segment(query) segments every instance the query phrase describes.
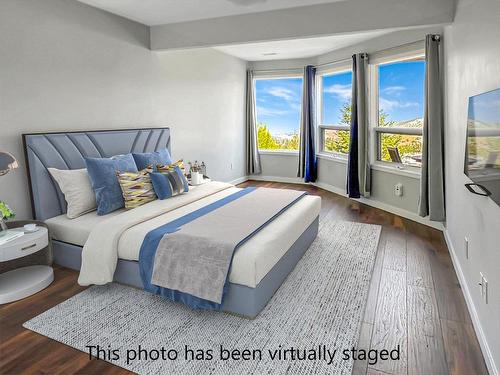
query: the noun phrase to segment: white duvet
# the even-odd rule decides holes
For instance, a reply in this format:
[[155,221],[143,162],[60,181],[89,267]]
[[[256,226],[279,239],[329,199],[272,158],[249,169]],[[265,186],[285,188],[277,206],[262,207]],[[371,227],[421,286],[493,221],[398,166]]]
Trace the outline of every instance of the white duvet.
[[[165,200],[158,200],[132,210],[117,212],[105,217],[98,217],[93,213],[81,218],[70,220],[62,216],[50,219],[47,222],[55,238],[62,241],[75,243],[79,241],[70,241],[68,237],[80,236],[80,240],[84,241],[87,235],[82,254],[82,265],[78,281],[80,285],[105,284],[112,281],[118,259],[138,260],[140,247],[146,234],[159,226],[233,193],[239,189],[230,184],[218,182],[212,182],[194,188],[188,193]],[[281,258],[295,241],[320,213],[320,197],[305,196],[239,248],[235,253],[229,277],[230,282],[254,288]],[[89,233],[73,230],[79,223],[95,223]],[[98,224],[93,220],[98,220]]]

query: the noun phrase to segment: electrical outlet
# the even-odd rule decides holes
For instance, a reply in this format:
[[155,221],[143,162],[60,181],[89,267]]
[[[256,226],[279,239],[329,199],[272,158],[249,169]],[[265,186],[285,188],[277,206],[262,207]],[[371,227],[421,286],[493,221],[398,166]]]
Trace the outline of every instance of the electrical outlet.
[[403,184],[401,183],[397,183],[394,187],[394,193],[395,195],[400,197],[403,196]]
[[233,170],[233,164],[231,161],[230,165],[230,169]]
[[467,236],[465,236],[464,238],[464,242],[465,258],[468,259],[469,259],[469,240]]

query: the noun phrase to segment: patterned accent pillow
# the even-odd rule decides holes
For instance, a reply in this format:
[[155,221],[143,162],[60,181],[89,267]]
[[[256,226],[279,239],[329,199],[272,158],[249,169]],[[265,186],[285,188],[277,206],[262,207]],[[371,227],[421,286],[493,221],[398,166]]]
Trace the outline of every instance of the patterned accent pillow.
[[182,160],[170,165],[157,165],[157,171],[149,173],[152,181],[155,192],[159,199],[166,199],[189,191],[189,187],[188,182],[181,169],[183,167]]
[[170,172],[174,170],[175,170],[176,167],[178,167],[182,170],[184,170],[184,168],[183,159],[181,159],[169,165],[156,164],[157,172]]
[[147,173],[158,172],[167,172],[172,171],[176,168],[174,167],[178,167],[182,170],[184,170],[183,158],[171,164],[156,164],[155,168],[153,165],[149,165],[144,169],[143,170],[149,172]]
[[147,168],[136,173],[132,172],[121,172],[117,171],[116,174],[122,191],[126,209],[132,209],[157,199],[148,170]]

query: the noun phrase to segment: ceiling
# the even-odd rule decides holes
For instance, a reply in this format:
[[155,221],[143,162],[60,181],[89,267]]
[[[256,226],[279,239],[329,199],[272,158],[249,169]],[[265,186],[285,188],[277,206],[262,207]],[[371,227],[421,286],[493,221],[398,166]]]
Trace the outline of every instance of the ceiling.
[[385,30],[381,31],[374,31],[344,35],[336,35],[323,37],[299,39],[252,43],[214,47],[216,49],[227,54],[235,56],[244,60],[251,61],[279,60],[286,59],[304,58],[316,56],[335,50],[365,41],[379,36],[391,32],[391,30]]
[[78,0],[81,2],[110,12],[150,26],[213,18],[227,16],[260,12],[326,3],[330,3],[350,0]]

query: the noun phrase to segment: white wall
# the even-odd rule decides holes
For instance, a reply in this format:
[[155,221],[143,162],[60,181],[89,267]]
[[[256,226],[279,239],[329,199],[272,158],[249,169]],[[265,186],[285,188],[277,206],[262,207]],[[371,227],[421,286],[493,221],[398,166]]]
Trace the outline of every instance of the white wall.
[[231,181],[246,175],[245,166],[245,136],[246,132],[245,113],[246,62],[211,49],[195,49],[186,51],[160,52],[158,56],[161,64],[165,69],[165,76],[167,89],[165,94],[166,122],[172,126],[173,154],[186,160],[203,160],[207,165],[207,174],[212,178],[222,181]]
[[[462,274],[464,283],[463,288],[470,301],[480,323],[476,330],[479,336],[484,335],[491,357],[495,361],[497,373],[490,368],[490,372],[498,374],[500,366],[500,208],[491,199],[471,194],[464,188],[464,183],[470,182],[463,172],[468,97],[485,91],[500,88],[500,3],[496,0],[463,0],[459,2],[454,24],[445,28],[446,86],[447,99],[446,134],[446,176],[447,234],[456,262],[457,273]],[[481,298],[478,284],[480,271],[486,276],[489,284],[489,303],[485,304]],[[470,258],[466,260],[464,249],[464,235],[469,238]]]
[[21,168],[0,178],[0,200],[7,201],[22,219],[30,216],[27,182],[20,134],[29,132],[62,131],[157,126],[171,126],[173,157],[178,158],[205,160],[210,175],[221,180],[232,180],[244,175],[244,112],[245,62],[210,49],[168,53],[150,52],[149,47],[149,29],[145,26],[110,14],[71,0],[1,0],[0,6],[0,149],[12,152],[20,160]]

